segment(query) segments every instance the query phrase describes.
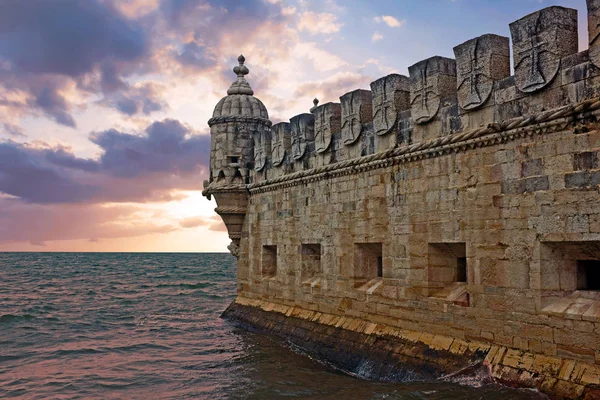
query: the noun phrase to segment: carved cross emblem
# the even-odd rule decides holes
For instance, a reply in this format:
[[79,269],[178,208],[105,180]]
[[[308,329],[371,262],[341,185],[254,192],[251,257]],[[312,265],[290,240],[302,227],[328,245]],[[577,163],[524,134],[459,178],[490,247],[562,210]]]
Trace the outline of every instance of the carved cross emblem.
[[295,160],[300,160],[305,154],[307,146],[307,141],[314,140],[314,116],[311,114],[302,114],[292,118],[290,121],[291,125],[291,131],[292,141],[291,145],[292,149],[292,158]]
[[515,62],[515,81],[519,90],[528,93],[535,92],[549,85],[557,74],[560,68],[561,58],[577,52],[577,10],[560,7],[548,7],[510,24],[510,28],[513,41],[513,54]]
[[437,75],[430,75],[430,69],[429,60],[426,60],[410,68],[411,82],[411,103],[413,118],[416,123],[420,124],[428,122],[435,116],[439,108],[440,101],[437,84]]
[[468,94],[466,99],[464,108],[468,108],[482,104],[482,99],[479,90],[479,78],[484,75],[484,66],[480,64],[477,54],[479,47],[479,38],[477,38],[473,47],[470,53],[469,69],[463,80],[459,85],[459,88],[468,81]]
[[315,148],[318,154],[324,152],[330,147],[333,132],[339,132],[341,128],[341,107],[339,103],[327,103],[316,108],[314,112],[315,114]]
[[490,98],[495,80],[503,79],[510,75],[510,47],[508,38],[491,34],[486,34],[459,45],[454,48],[457,66],[457,92],[459,104],[464,110],[470,110],[481,106]]
[[390,132],[396,125],[399,113],[409,108],[409,81],[407,77],[396,74],[392,74],[379,79],[371,83],[371,88],[373,95],[373,110],[374,114],[373,118],[374,130],[377,135],[385,135]]
[[351,144],[356,142],[360,136],[363,130],[363,122],[365,123],[371,120],[372,116],[372,96],[370,91],[362,90],[358,90],[345,94],[340,98],[342,111],[342,139],[344,144]]
[[280,166],[283,162],[285,158],[286,150],[289,146],[289,130],[289,123],[281,123],[274,125],[271,129],[273,136],[271,143],[271,150],[272,160],[273,166]]
[[529,70],[528,75],[524,89],[545,84],[546,80],[540,68],[540,55],[549,51],[547,48],[548,43],[539,37],[540,16],[539,14],[535,24],[529,26],[530,36],[531,36],[529,41],[525,41],[525,45],[517,52],[518,58],[517,62],[515,64],[515,68],[517,68],[524,62],[528,60],[529,66]]
[[264,133],[260,132],[254,132],[253,137],[254,135],[254,158],[255,164],[254,168],[257,172],[261,170],[266,166],[266,158],[264,146]]

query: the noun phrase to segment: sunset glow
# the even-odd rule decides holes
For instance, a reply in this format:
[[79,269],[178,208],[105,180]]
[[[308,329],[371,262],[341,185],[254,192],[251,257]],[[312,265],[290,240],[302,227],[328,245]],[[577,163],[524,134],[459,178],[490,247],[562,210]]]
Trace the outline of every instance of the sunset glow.
[[209,134],[207,123],[214,107],[236,76],[231,71],[239,54],[245,54],[250,72],[247,78],[275,124],[309,110],[315,97],[325,104],[356,88],[368,89],[371,81],[393,72],[407,75],[407,67],[434,54],[453,58],[452,47],[488,31],[509,37],[508,23],[542,7],[558,5],[579,9],[580,50],[586,47],[585,0],[512,0],[499,2],[460,0],[397,1],[275,0],[64,0],[35,2],[7,1],[0,3],[0,251],[226,251],[229,240],[220,218],[214,213],[215,203],[201,196],[203,181],[208,178]]

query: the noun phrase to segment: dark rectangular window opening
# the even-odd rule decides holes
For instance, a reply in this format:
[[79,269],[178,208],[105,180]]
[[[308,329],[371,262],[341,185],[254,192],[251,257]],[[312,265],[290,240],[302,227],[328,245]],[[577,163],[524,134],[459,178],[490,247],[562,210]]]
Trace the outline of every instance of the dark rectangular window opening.
[[274,277],[277,272],[277,246],[273,245],[264,245],[262,249],[261,272],[262,276],[267,278]]
[[448,242],[446,243],[430,243],[428,247],[428,282],[431,288],[442,288],[455,283],[467,283],[468,277],[466,243],[456,242]]
[[465,257],[457,257],[457,267],[456,278],[456,282],[467,282],[467,258]]
[[230,158],[230,162],[233,163],[238,163],[238,157],[234,156],[233,156],[231,157]]
[[577,289],[579,290],[600,291],[600,260],[577,260]]
[[354,282],[356,288],[371,280],[379,277],[383,277],[383,256],[382,252],[383,244],[379,242],[380,243],[355,243],[354,262]]
[[301,277],[303,281],[314,277],[318,274],[322,272],[321,257],[321,244],[302,244],[299,249],[300,251],[302,263]]

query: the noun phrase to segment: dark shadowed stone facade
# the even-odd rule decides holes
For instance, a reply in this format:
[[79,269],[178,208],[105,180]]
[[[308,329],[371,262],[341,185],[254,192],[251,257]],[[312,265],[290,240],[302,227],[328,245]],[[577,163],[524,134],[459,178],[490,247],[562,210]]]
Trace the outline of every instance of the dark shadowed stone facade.
[[311,111],[271,127],[267,112],[244,78],[248,71],[241,56],[236,81],[209,121],[212,136],[211,175],[203,194],[214,197],[232,240],[231,250],[238,258],[238,297],[224,315],[252,329],[284,337],[323,358],[351,371],[362,358],[376,362],[383,377],[394,371],[402,379],[439,378],[469,368],[484,368],[492,379],[524,387],[536,388],[556,398],[600,399],[600,114],[600,40],[600,0],[588,0],[590,50],[577,52],[577,11],[551,6],[510,24],[515,76],[510,76],[509,38],[487,34],[454,47],[456,60],[436,56],[410,66],[409,77],[395,74],[374,81],[370,90],[356,90],[340,96],[340,103],[315,104]]

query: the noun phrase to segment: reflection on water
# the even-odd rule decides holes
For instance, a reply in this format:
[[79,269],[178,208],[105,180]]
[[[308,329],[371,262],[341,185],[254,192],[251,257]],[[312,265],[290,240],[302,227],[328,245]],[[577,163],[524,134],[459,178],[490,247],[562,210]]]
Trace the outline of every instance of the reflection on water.
[[144,399],[156,398],[257,399],[299,398],[316,399],[524,399],[540,398],[532,392],[511,390],[496,386],[485,386],[479,389],[438,382],[426,382],[406,384],[368,381],[342,373],[307,357],[280,340],[246,332],[220,319],[219,315],[235,296],[235,270],[233,257],[225,254],[138,254],[0,253],[0,398],[113,398]]

